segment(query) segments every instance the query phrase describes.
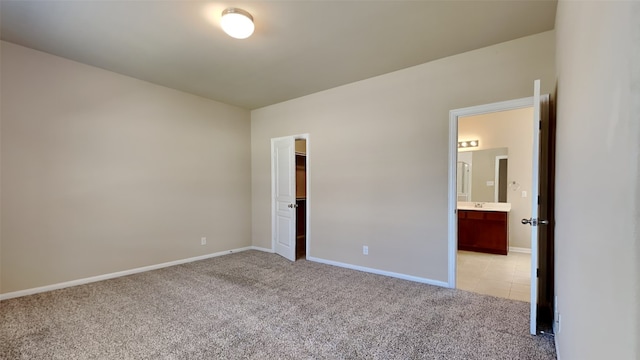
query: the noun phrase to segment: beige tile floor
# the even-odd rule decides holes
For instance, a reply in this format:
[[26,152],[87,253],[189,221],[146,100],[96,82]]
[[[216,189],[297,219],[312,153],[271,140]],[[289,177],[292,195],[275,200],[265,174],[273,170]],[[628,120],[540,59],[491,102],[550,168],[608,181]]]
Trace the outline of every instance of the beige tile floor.
[[457,288],[468,291],[516,300],[529,302],[530,296],[530,254],[511,252],[507,255],[497,255],[466,251],[458,251],[457,262]]

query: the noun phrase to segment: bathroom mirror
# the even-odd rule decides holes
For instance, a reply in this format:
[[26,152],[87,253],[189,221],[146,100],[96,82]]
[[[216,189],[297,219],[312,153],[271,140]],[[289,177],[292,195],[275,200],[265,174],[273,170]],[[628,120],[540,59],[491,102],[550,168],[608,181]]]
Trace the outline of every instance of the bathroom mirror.
[[507,194],[508,182],[507,178],[508,164],[508,147],[479,150],[465,151],[458,151],[457,176],[457,185],[458,201],[481,202],[507,202]]

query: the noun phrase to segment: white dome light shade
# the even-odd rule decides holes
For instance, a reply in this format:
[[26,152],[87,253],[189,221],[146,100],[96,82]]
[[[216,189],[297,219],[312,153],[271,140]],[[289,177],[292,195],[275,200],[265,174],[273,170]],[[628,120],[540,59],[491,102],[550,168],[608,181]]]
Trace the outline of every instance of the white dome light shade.
[[255,28],[251,14],[244,10],[236,8],[228,8],[222,12],[222,16],[221,25],[223,30],[230,36],[237,39],[243,39],[247,38],[253,34]]

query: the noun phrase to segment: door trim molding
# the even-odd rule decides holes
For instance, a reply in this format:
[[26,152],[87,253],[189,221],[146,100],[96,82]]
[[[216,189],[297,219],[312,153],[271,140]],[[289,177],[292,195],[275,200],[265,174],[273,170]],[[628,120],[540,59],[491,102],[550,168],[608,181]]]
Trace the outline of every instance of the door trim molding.
[[457,149],[458,135],[458,117],[487,114],[488,113],[518,109],[533,106],[533,97],[528,97],[511,100],[475,106],[450,110],[449,115],[449,146],[448,179],[448,282],[447,287],[456,289],[457,234],[457,202],[456,171],[458,148]]

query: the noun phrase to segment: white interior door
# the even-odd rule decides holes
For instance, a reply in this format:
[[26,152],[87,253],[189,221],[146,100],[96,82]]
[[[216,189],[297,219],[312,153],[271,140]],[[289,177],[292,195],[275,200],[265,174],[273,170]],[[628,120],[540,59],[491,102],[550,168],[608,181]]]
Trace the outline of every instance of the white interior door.
[[295,140],[292,136],[282,138],[272,139],[272,217],[273,221],[272,226],[272,240],[275,253],[295,262],[296,214],[296,206],[295,159]]
[[531,208],[531,219],[523,219],[523,224],[529,224],[531,229],[531,275],[530,298],[530,333],[534,335],[537,333],[538,278],[538,258],[539,222],[540,224],[539,213],[540,177],[540,148],[541,110],[540,87],[540,80],[534,80],[533,111],[533,146],[532,169]]

